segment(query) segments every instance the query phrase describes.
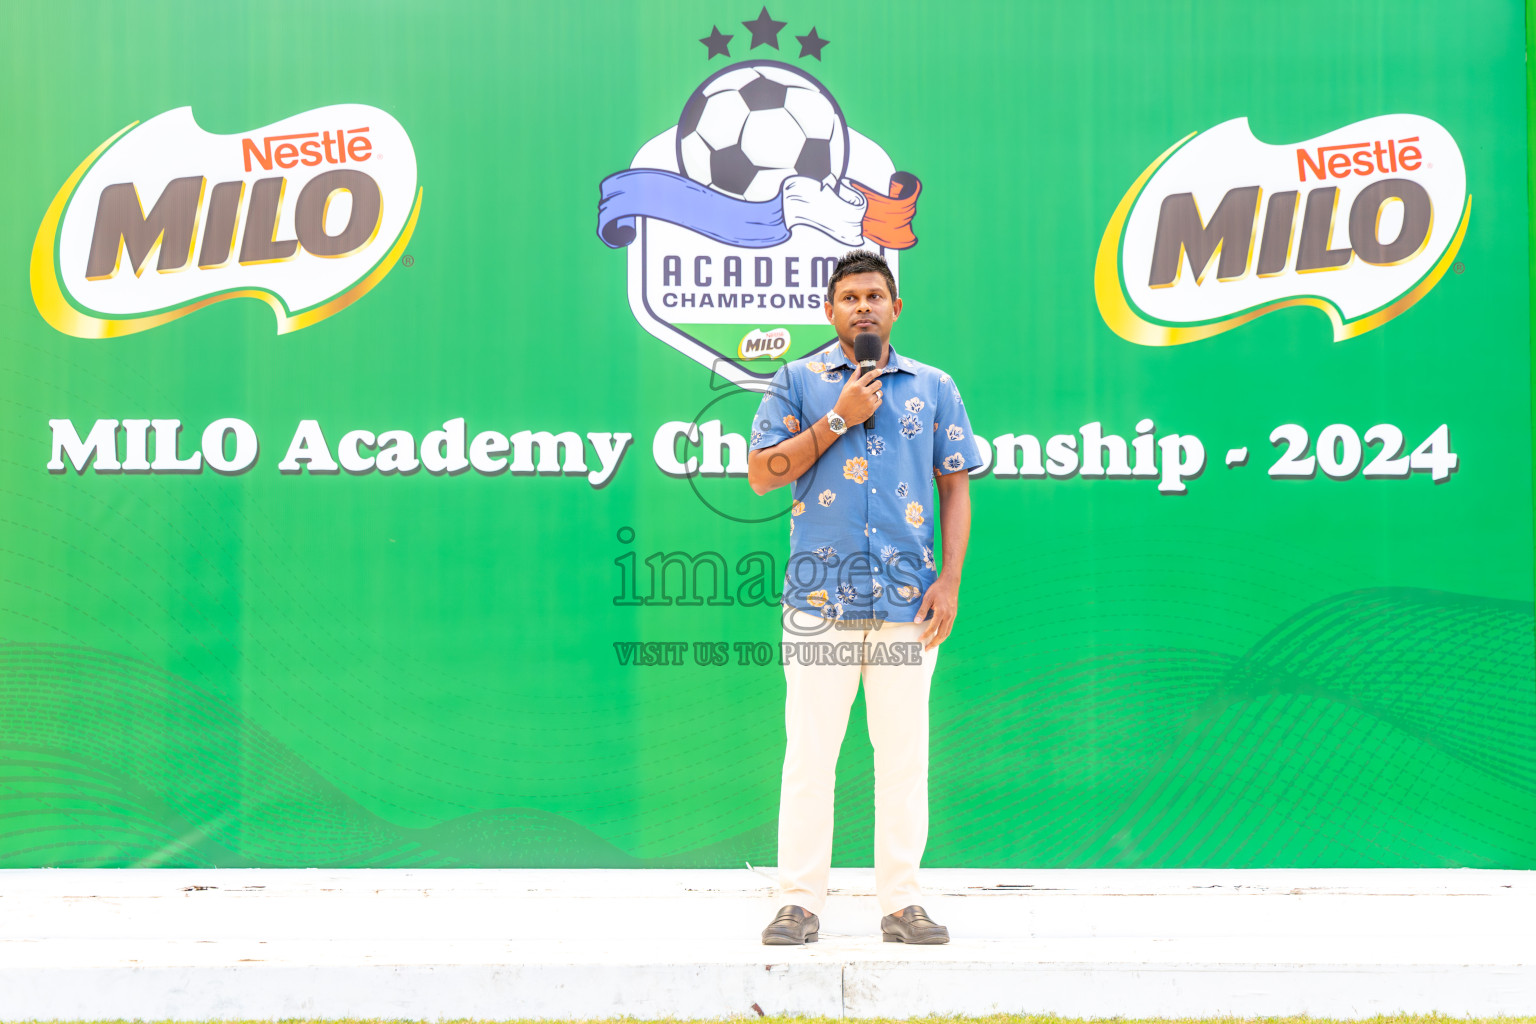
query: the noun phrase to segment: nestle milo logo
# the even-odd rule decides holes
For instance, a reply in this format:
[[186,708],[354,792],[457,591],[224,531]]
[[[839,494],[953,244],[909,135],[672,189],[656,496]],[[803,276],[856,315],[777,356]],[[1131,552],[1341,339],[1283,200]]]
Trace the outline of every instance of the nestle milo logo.
[[32,294],[40,312],[57,329],[79,337],[106,337],[146,330],[225,298],[246,297],[265,300],[277,315],[278,333],[299,329],[334,314],[373,287],[393,265],[413,229],[419,206],[414,149],[400,124],[379,109],[349,103],[310,111],[244,135],[216,135],[199,128],[189,107],[173,110],[120,132],[89,155],[59,190],[39,229],[33,248]]
[[738,358],[745,360],[764,358],[774,359],[779,357],[788,351],[791,343],[791,334],[786,328],[776,328],[768,331],[754,329],[744,336],[738,348]]
[[1230,121],[1180,142],[1149,166],[1122,199],[1102,237],[1095,272],[1096,299],[1107,324],[1124,339],[1147,345],[1174,345],[1222,333],[1276,309],[1305,305],[1321,310],[1332,320],[1335,341],[1357,336],[1405,312],[1437,283],[1458,251],[1471,211],[1462,155],[1449,133],[1429,118],[1401,113],[1369,119],[1299,145],[1268,145],[1255,139],[1245,118]]

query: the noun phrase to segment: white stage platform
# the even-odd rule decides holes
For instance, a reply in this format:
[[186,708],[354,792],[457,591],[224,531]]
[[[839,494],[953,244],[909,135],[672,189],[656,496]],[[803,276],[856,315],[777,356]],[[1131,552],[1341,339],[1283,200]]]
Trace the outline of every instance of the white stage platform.
[[0,870],[0,1020],[342,1017],[415,1018],[715,1017],[765,1014],[902,1017],[940,1013],[1049,1012],[1070,1016],[1311,1015],[1354,1018],[1398,1011],[1485,1015],[1536,1014],[1536,878],[1529,872],[1451,870],[1063,871],[966,869],[925,871],[926,909],[954,935],[948,947],[910,947],[880,942],[871,871],[836,870],[819,943],[804,947],[763,947],[758,934],[779,903],[767,878],[741,871]]

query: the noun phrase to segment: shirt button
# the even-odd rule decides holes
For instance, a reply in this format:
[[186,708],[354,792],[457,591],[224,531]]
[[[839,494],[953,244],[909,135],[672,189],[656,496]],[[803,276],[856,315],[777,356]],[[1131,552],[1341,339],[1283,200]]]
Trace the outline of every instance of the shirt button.
[[879,529],[875,528],[871,528],[871,532],[873,533],[877,533]]
[[872,487],[871,490],[871,494],[877,493],[877,489]]

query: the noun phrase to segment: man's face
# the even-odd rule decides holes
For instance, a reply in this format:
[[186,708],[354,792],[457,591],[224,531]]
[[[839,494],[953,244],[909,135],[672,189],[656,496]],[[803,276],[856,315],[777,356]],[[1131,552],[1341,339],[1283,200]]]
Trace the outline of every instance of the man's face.
[[851,346],[856,335],[868,331],[878,335],[883,347],[888,341],[892,325],[899,315],[902,307],[901,299],[891,299],[889,287],[883,274],[876,272],[847,275],[837,283],[831,304],[825,304],[825,314],[843,343]]

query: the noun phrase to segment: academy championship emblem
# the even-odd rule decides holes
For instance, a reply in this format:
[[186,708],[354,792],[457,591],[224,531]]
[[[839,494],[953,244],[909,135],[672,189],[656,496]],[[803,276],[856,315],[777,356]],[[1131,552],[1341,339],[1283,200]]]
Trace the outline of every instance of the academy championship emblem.
[[1126,340],[1145,345],[1176,345],[1217,335],[1278,309],[1308,305],[1327,315],[1336,341],[1359,336],[1402,314],[1430,291],[1456,259],[1472,210],[1462,155],[1450,132],[1431,119],[1410,113],[1376,116],[1301,142],[1273,146],[1255,138],[1245,117],[1232,120],[1176,143],[1145,170],[1122,198],[1102,236],[1094,275],[1098,306],[1108,326]]
[[[628,292],[632,312],[651,335],[738,384],[772,375],[781,361],[798,357],[831,335],[822,308],[829,274],[838,257],[852,247],[882,250],[899,279],[897,252],[917,244],[912,225],[921,185],[913,175],[897,171],[883,149],[848,126],[833,93],[804,70],[779,61],[751,60],[725,67],[702,82],[680,105],[677,123],[643,145],[629,167],[602,180],[598,235],[608,247],[628,249]],[[752,27],[754,43],[776,46],[777,28],[760,40],[760,23],[782,27],[765,13]],[[717,28],[710,55],[727,52]]]
[[342,104],[310,110],[246,132],[222,136],[202,130],[186,106],[124,128],[87,156],[58,190],[36,234],[31,259],[31,289],[39,313],[57,330],[83,339],[123,336],[158,326],[224,299],[251,298],[265,302],[275,314],[277,334],[298,330],[341,311],[375,286],[399,260],[416,222],[420,204],[414,148],[401,125],[382,109],[356,104]]

